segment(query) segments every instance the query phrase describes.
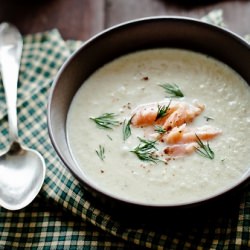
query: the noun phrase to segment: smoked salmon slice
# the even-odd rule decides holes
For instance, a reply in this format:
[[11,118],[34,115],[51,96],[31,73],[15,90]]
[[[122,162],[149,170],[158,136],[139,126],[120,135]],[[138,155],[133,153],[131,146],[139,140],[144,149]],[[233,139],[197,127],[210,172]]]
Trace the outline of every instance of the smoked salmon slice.
[[177,144],[184,143],[184,144],[197,141],[197,136],[202,140],[208,141],[214,138],[223,132],[220,129],[207,125],[201,127],[195,128],[188,128],[185,124],[181,125],[181,126],[173,128],[169,133],[165,133],[162,138],[163,141],[168,144]]
[[[189,104],[185,102],[176,102],[169,100],[166,101],[156,103],[152,103],[144,105],[138,105],[132,113],[132,117],[131,124],[137,127],[154,125],[155,124],[162,125],[164,129],[170,130],[172,128],[176,126],[180,126],[181,124],[186,123],[192,122],[194,118],[200,114],[204,110],[205,106],[196,102],[193,104]],[[157,119],[158,112],[160,107],[168,107],[167,111],[165,115],[159,119]]]
[[177,127],[183,124],[190,123],[194,120],[194,118],[198,116],[204,109],[204,105],[202,105],[198,104],[197,106],[183,102],[178,104],[178,108],[173,112],[170,115],[165,121],[162,127],[168,131],[175,127]]
[[[166,118],[175,110],[173,106],[174,105],[168,104],[171,102],[169,101],[165,101],[167,102],[162,102],[145,104],[137,106],[132,113],[132,115],[131,124],[137,127],[144,126],[148,126],[152,125],[157,122],[165,122]],[[169,107],[165,116],[160,119],[160,121],[156,119],[159,107],[160,106],[162,107],[167,105],[168,106],[169,105]]]
[[170,156],[182,156],[193,153],[196,149],[198,145],[197,143],[189,143],[187,144],[177,144],[168,146],[164,149],[164,153]]

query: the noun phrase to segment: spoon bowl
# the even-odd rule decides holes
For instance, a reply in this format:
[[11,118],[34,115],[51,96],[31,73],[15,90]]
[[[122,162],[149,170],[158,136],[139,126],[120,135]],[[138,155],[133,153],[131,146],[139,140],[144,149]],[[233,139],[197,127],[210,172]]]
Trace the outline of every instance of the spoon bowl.
[[17,28],[10,24],[6,23],[2,23],[0,26],[0,68],[6,97],[9,127],[10,147],[0,155],[0,205],[5,208],[11,210],[17,210],[26,206],[36,197],[40,190],[44,181],[46,168],[43,157],[37,151],[21,146],[18,139],[16,104],[17,92],[17,86],[22,46],[22,38]]
[[0,204],[7,209],[12,210],[20,209],[28,205],[35,197],[40,190],[43,183],[45,173],[44,169],[40,167],[41,163],[43,159],[39,153],[34,150],[22,147],[16,141],[8,151],[3,153],[0,157]]

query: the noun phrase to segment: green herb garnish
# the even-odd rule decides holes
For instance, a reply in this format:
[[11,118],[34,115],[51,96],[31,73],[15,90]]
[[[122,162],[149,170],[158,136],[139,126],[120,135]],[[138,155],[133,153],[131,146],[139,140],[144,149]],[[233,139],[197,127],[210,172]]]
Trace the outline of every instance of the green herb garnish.
[[133,115],[128,121],[124,120],[123,125],[123,130],[122,128],[123,134],[123,139],[124,141],[128,139],[131,135],[131,128],[130,128],[132,117],[133,119]]
[[157,149],[155,145],[156,143],[156,141],[150,140],[146,140],[139,137],[137,138],[140,140],[140,144],[137,147],[130,151],[131,152],[135,154],[139,159],[143,161],[147,161],[155,163],[156,163],[160,160],[153,154],[155,153]]
[[109,135],[106,136],[112,141],[113,140],[111,136]]
[[168,97],[184,97],[184,95],[180,89],[178,85],[174,84],[171,84],[168,83],[160,85],[163,89],[164,88],[167,93],[167,94],[171,95]]
[[207,144],[204,144],[201,140],[197,135],[196,133],[197,142],[199,146],[200,147],[196,147],[196,152],[200,155],[206,158],[213,159],[214,159],[214,153],[210,147],[208,141]]
[[96,150],[96,153],[101,160],[104,161],[105,155],[105,148],[101,145],[99,145],[99,150]]
[[171,103],[171,100],[170,100],[168,105],[166,106],[167,105],[160,106],[162,105],[158,105],[158,109],[156,119],[154,120],[157,120],[167,115],[167,113]]
[[94,118],[95,117],[90,117],[90,119],[94,121],[98,126],[102,128],[111,129],[115,126],[119,125],[119,121],[115,120],[116,115],[113,113],[104,113],[104,114],[98,117]]
[[154,128],[155,131],[160,134],[164,134],[166,131],[166,129],[165,129],[161,126],[156,125]]
[[206,121],[214,120],[214,118],[206,116],[203,117],[207,120]]

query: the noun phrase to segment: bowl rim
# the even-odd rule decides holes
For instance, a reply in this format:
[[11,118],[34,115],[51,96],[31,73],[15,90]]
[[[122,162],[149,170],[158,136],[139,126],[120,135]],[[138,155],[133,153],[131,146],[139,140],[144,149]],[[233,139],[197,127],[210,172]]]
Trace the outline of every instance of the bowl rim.
[[[233,190],[250,180],[250,166],[246,171],[238,180],[226,187],[214,193],[202,198],[188,200],[188,201],[173,203],[161,204],[163,203],[151,203],[140,201],[135,201],[113,194],[109,191],[105,191],[101,188],[96,185],[90,180],[82,177],[81,171],[79,172],[74,168],[68,164],[59,148],[58,144],[53,134],[53,130],[51,122],[51,108],[53,96],[56,87],[58,82],[61,75],[74,59],[78,53],[81,53],[81,50],[91,44],[96,40],[109,33],[117,30],[125,28],[129,25],[134,25],[140,23],[156,21],[173,21],[190,22],[199,25],[204,26],[210,29],[216,30],[223,33],[227,36],[229,36],[237,41],[237,42],[250,49],[250,44],[243,38],[239,35],[225,27],[220,27],[215,25],[195,18],[182,16],[166,16],[162,15],[160,16],[153,16],[133,19],[114,25],[99,32],[83,42],[83,44],[70,55],[63,64],[57,73],[52,83],[48,99],[47,112],[47,120],[49,136],[52,144],[56,152],[60,159],[67,168],[78,180],[97,192],[105,196],[124,203],[143,207],[160,208],[192,207],[209,201],[228,193]],[[70,148],[68,148],[71,156],[72,160],[77,168],[80,169],[71,152]],[[68,146],[68,140],[66,135],[67,144]]]

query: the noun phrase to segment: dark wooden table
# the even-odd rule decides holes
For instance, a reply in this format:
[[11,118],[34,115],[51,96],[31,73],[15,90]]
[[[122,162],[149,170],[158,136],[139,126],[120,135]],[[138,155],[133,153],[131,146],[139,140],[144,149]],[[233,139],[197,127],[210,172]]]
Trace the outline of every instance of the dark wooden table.
[[224,12],[224,19],[229,29],[243,35],[250,32],[250,0],[235,1],[193,0],[195,1],[187,0],[134,0],[0,0],[0,22],[7,21],[14,23],[20,29],[23,34],[38,32],[54,28],[58,28],[62,35],[66,39],[78,39],[83,40],[87,39],[94,34],[110,26],[124,21],[141,17],[159,15],[176,15],[198,17],[202,16],[211,10],[217,8],[221,8]]

